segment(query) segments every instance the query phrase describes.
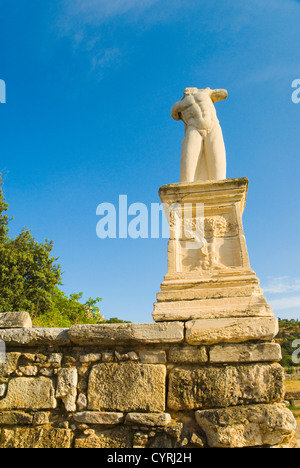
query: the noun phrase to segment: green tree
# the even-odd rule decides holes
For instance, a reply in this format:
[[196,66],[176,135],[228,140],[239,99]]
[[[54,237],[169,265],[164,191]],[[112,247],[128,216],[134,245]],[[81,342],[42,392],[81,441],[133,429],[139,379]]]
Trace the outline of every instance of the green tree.
[[288,319],[283,320],[279,319],[279,323],[280,329],[279,333],[277,337],[277,341],[281,344],[283,358],[281,362],[282,366],[286,368],[289,368],[291,373],[293,368],[300,366],[300,364],[295,363],[293,360],[293,353],[295,352],[295,348],[293,346],[294,341],[300,339],[300,324],[299,320],[291,319],[293,320],[286,320]]
[[[34,239],[29,230],[24,229],[16,238],[9,238],[9,223],[10,219],[7,215],[8,207],[3,192],[1,174],[0,175],[0,312],[15,311],[23,310],[29,312],[36,326],[68,327],[76,323],[101,323],[106,322],[100,312],[98,305],[100,298],[90,299],[84,304],[81,303],[83,293],[73,294],[69,297],[58,288],[62,285],[61,276],[61,268],[57,263],[58,259],[52,256],[53,242],[47,240],[43,243],[39,243]],[[108,322],[122,322],[117,319],[112,319]]]
[[55,263],[57,259],[51,256],[51,252],[53,247],[53,243],[48,241],[41,243],[36,242],[29,231],[24,229],[16,238],[10,238],[8,225],[10,220],[6,213],[8,209],[8,205],[5,201],[2,188],[2,181],[0,176],[0,312],[15,310],[27,310],[34,318],[43,313],[51,307],[52,303],[52,296],[55,290],[56,285],[61,284],[61,271],[60,266]]

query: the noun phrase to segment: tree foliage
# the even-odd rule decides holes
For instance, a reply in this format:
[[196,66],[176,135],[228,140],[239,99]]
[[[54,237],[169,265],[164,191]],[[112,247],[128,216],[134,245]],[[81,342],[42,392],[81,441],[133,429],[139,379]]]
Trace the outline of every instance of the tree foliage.
[[293,353],[295,352],[295,348],[293,344],[296,340],[300,340],[300,321],[292,319],[294,320],[279,320],[280,331],[277,337],[277,341],[281,344],[283,358],[281,362],[282,366],[286,368],[290,368],[290,373],[294,367],[300,366],[300,364],[295,363],[293,360]]
[[[83,293],[73,294],[69,297],[58,288],[62,285],[61,276],[61,268],[52,254],[53,242],[47,240],[41,243],[36,241],[29,230],[24,229],[16,238],[9,238],[9,225],[10,219],[7,215],[8,207],[3,192],[1,174],[0,175],[0,312],[15,311],[29,311],[35,325],[58,327],[67,327],[77,323],[101,323],[106,322],[101,314],[97,305],[101,300],[100,298],[90,299],[84,304],[81,303]],[[117,319],[110,319],[112,321],[122,322]]]

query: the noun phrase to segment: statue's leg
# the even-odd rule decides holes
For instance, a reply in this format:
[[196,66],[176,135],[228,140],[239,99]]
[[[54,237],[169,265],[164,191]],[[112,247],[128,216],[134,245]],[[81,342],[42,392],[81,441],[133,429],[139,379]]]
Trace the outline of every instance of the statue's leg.
[[202,138],[198,130],[191,126],[187,127],[185,137],[182,143],[181,163],[180,182],[194,182],[195,180],[197,166],[202,145]]
[[226,179],[226,153],[222,130],[219,124],[214,126],[213,130],[209,133],[205,139],[204,145],[208,176],[209,180],[222,180]]
[[195,180],[198,181],[204,181],[208,180],[208,177],[206,164],[206,160],[204,152],[204,144],[202,144],[202,148],[200,154],[196,170]]

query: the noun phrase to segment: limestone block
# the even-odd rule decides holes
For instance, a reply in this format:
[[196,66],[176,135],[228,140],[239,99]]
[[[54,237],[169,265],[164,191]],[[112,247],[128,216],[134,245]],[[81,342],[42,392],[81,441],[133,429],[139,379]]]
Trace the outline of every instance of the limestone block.
[[208,320],[195,320],[186,323],[186,341],[192,345],[197,345],[204,344],[208,345],[220,343],[242,343],[242,342],[258,340],[269,341],[273,340],[279,331],[278,320],[273,317],[268,318],[251,317],[247,318],[214,319]]
[[79,411],[81,411],[87,408],[87,398],[85,394],[81,393],[82,394],[79,394],[77,401],[77,406]]
[[102,361],[105,362],[114,362],[114,353],[110,352],[105,352],[103,353],[102,354]]
[[260,403],[268,403],[282,401],[284,396],[284,372],[279,364],[265,365],[256,364],[258,365],[248,365],[229,366],[221,368],[212,367],[200,368],[174,368],[170,373],[168,395],[168,407],[172,410],[189,410],[205,408],[219,408],[238,405],[242,405]]
[[0,448],[17,448],[22,449],[33,448],[37,449],[44,448],[71,448],[72,436],[72,431],[68,429],[48,428],[42,428],[38,427],[36,428],[26,428],[6,429],[2,429],[0,436]]
[[195,433],[191,436],[190,443],[194,445],[199,448],[204,448],[205,445],[204,442],[201,437],[200,437]]
[[19,359],[22,353],[18,353],[13,352],[9,353],[6,353],[5,360],[5,362],[1,364],[0,362],[0,376],[8,377],[9,376],[15,372],[17,368]]
[[191,363],[189,364],[196,363],[206,363],[208,360],[208,355],[205,347],[198,347],[198,348],[191,346],[179,346],[177,347],[172,347],[169,352],[169,362],[176,363]]
[[5,384],[0,384],[0,398],[1,398],[5,395],[7,387],[7,385]]
[[296,430],[296,422],[291,412],[283,405],[256,405],[254,406],[230,408],[218,410],[214,410],[200,411],[196,412],[196,420],[202,431],[206,434],[209,446],[212,448],[239,448],[250,447],[273,446],[286,443],[289,438],[292,438]]
[[39,410],[56,408],[56,400],[54,396],[55,393],[52,379],[44,377],[33,378],[31,377],[12,378],[8,384],[7,394],[5,398],[0,401],[0,410],[17,409]]
[[36,376],[38,374],[38,370],[39,370],[37,366],[22,366],[20,367],[19,367],[18,371],[25,376]]
[[117,351],[115,351],[115,356],[117,361],[137,361],[139,360],[138,356],[135,352],[131,351],[132,352],[122,354]]
[[158,322],[165,321],[186,321],[194,319],[207,319],[239,317],[274,317],[274,313],[264,297],[251,296],[251,297],[224,298],[182,301],[157,302],[154,306],[153,318]]
[[80,412],[82,413],[77,413],[73,415],[73,419],[77,422],[82,424],[103,425],[114,425],[121,424],[124,420],[123,413],[101,412]]
[[80,362],[83,363],[91,363],[99,361],[101,361],[101,356],[103,356],[99,353],[95,354],[87,354],[80,356]]
[[154,426],[162,427],[167,426],[171,421],[171,415],[166,413],[162,414],[156,414],[146,413],[148,414],[140,413],[130,413],[126,415],[125,424],[129,424],[137,426],[145,426],[156,427]]
[[133,438],[130,427],[122,426],[117,426],[114,428],[109,430],[101,431],[96,431],[96,433],[86,437],[81,437],[76,439],[74,444],[75,448],[79,449],[100,448],[114,449],[117,448],[132,448],[132,440]]
[[281,361],[282,357],[282,354],[280,345],[275,343],[260,343],[256,344],[246,343],[248,344],[219,345],[215,346],[210,349],[210,363],[255,362],[272,362]]
[[5,412],[0,412],[0,426],[22,426],[31,425],[33,421],[33,416],[27,413],[21,412],[12,411],[9,411]]
[[149,435],[141,432],[137,432],[134,434],[133,443],[133,449],[145,449],[148,443],[149,439]]
[[165,364],[166,362],[166,351],[154,350],[149,351],[145,350],[139,353],[139,356],[142,363],[157,364]]
[[70,328],[69,337],[73,343],[81,345],[102,345],[102,346],[118,344],[147,343],[147,344],[156,343],[178,343],[183,341],[184,337],[184,324],[175,322],[169,323],[136,324],[117,324],[83,325],[75,325]]
[[34,414],[33,421],[33,425],[36,426],[41,426],[45,425],[49,423],[49,413],[43,412],[38,412]]
[[166,370],[165,366],[161,365],[140,364],[128,362],[129,363],[116,363],[100,364],[93,367],[90,374],[88,389],[88,409],[92,410],[129,412],[133,411],[146,412],[164,412],[165,408],[165,392]]
[[62,399],[64,403],[67,412],[72,412],[76,411],[77,386],[78,382],[78,376],[77,367],[71,368],[63,368],[58,371],[58,380],[56,393],[56,397]]
[[35,328],[29,329],[30,328],[25,328],[21,329],[10,329],[0,330],[0,340],[4,341],[7,346],[62,346],[70,344],[70,341],[68,335],[68,329],[56,328]]
[[49,357],[48,361],[52,366],[53,367],[57,368],[61,366],[63,355],[60,353],[52,353]]
[[40,371],[40,375],[42,375],[46,377],[52,377],[54,374],[54,370],[50,368],[41,368]]
[[27,312],[9,312],[5,313],[0,313],[0,328],[4,329],[8,328],[31,328],[32,326],[32,322],[30,316]]

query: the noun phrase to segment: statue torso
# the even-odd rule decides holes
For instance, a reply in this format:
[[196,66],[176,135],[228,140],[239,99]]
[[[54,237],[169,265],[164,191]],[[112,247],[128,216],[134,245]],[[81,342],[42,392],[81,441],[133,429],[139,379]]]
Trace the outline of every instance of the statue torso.
[[184,123],[188,126],[193,126],[199,130],[211,130],[216,123],[218,123],[218,120],[216,112],[215,107],[210,96],[210,90],[200,90],[196,94],[185,96],[182,100],[180,104],[181,117]]

